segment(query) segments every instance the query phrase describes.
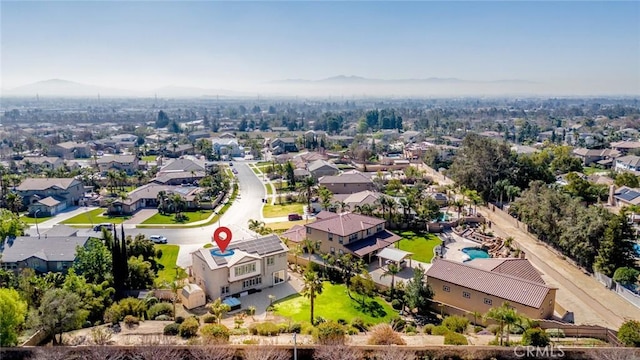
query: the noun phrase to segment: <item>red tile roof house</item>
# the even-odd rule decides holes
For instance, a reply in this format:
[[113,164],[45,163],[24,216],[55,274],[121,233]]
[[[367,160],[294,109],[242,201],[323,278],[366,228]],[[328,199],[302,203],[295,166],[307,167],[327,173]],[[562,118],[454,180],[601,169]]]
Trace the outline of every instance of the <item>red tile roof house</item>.
[[507,302],[519,313],[533,319],[547,319],[552,317],[554,313],[556,289],[545,284],[537,270],[525,259],[502,259],[477,259],[464,263],[441,259],[435,259],[431,266],[426,272],[427,282],[432,288],[434,292],[433,300],[469,312],[476,311],[483,314],[492,308],[498,307]]
[[376,254],[381,250],[399,241],[401,237],[385,229],[385,220],[348,212],[339,214],[323,211],[317,215],[315,223],[305,224],[306,233],[305,237],[316,244],[316,249],[321,253],[341,254],[349,253],[368,262],[373,261]]

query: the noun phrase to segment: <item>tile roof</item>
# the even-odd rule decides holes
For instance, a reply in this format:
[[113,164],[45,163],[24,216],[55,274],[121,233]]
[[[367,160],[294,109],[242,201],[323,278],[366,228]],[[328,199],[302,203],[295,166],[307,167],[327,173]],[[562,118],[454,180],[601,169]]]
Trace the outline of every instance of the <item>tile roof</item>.
[[504,299],[510,302],[514,302],[535,308],[540,308],[546,296],[553,288],[543,284],[524,279],[508,274],[483,270],[472,266],[443,259],[435,259],[430,267],[427,271],[427,282],[432,278],[438,279],[446,282],[478,291]]
[[173,161],[160,169],[159,173],[171,171],[184,171],[188,172],[193,171],[204,171],[205,167],[203,163],[201,164],[189,159],[178,159]]
[[619,163],[636,167],[640,164],[640,158],[639,156],[631,155],[626,155],[628,156],[623,156],[616,159],[616,162]]
[[46,190],[53,187],[56,187],[60,189],[66,189],[80,181],[73,178],[26,178],[15,190],[22,191],[39,191]]
[[484,270],[510,275],[520,278],[539,283],[544,284],[544,281],[539,273],[531,264],[528,260],[516,258],[492,258],[488,259],[476,259],[466,262],[464,264]]
[[384,230],[366,238],[358,240],[354,242],[345,245],[345,247],[359,257],[363,257],[375,251],[383,249],[393,244],[401,239],[401,237],[385,229]]
[[216,256],[212,256],[211,252],[221,250],[215,245],[210,248],[202,248],[192,253],[205,261],[212,270],[221,267],[230,267],[248,257],[254,258],[258,259],[267,255],[289,251],[286,246],[277,235],[269,235],[255,239],[245,239],[236,241],[229,244],[228,250],[234,250],[235,254],[229,257]]
[[352,183],[373,183],[372,179],[361,173],[357,171],[353,171],[349,172],[346,172],[339,175],[331,176],[323,176],[318,180],[319,184]]
[[321,212],[320,217],[316,216],[317,220],[310,224],[305,224],[306,227],[323,231],[341,236],[347,236],[360,231],[376,227],[377,225],[384,224],[385,220],[373,217],[366,216],[349,212],[338,214],[328,215]]
[[280,238],[281,237],[293,242],[298,243],[302,242],[305,239],[306,235],[306,228],[302,225],[294,225],[293,227],[286,231],[280,234]]
[[308,165],[308,170],[311,172],[319,169],[324,167],[328,167],[335,170],[337,174],[338,170],[339,171],[336,165],[330,162],[320,159],[319,159],[312,162]]
[[55,225],[50,229],[42,233],[44,234],[48,237],[65,237],[76,236],[79,230],[79,229],[75,228],[62,224],[57,224],[59,225]]
[[51,207],[59,205],[61,202],[61,201],[51,196],[49,196],[45,198],[37,201],[37,203],[41,204],[48,207]]
[[115,155],[111,156],[104,156],[97,159],[97,163],[100,164],[107,164],[112,162],[123,163],[132,163],[136,160],[136,156],[134,155]]
[[15,262],[22,261],[30,257],[35,256],[46,261],[73,261],[76,256],[76,247],[85,245],[89,238],[88,236],[84,237],[71,236],[65,237],[61,237],[41,236],[40,238],[22,236],[14,239],[13,241],[7,240],[4,246],[1,250],[2,255],[1,262]]

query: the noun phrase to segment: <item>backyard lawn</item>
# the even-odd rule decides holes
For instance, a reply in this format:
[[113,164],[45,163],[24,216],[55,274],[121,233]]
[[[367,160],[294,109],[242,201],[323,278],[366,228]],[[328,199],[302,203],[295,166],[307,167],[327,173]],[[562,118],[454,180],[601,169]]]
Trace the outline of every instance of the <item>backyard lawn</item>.
[[[157,275],[156,283],[160,285],[164,282],[171,282],[175,280],[176,274],[176,268],[175,270],[179,249],[179,245],[155,245],[156,250],[162,250],[162,257],[157,260],[158,264],[162,265]],[[183,273],[186,271],[182,268],[178,268],[178,272]]]
[[95,224],[106,223],[119,224],[131,217],[126,216],[122,216],[118,217],[114,216],[104,216],[105,208],[99,208],[93,210],[82,213],[71,218],[61,222],[63,224]]
[[288,230],[294,226],[295,225],[303,225],[314,222],[316,218],[311,218],[313,219],[305,220],[290,221],[271,223],[267,223],[266,226],[274,230]]
[[[345,284],[334,285],[329,282],[324,282],[323,293],[316,297],[314,304],[314,316],[323,318],[329,320],[336,320],[343,319],[349,322],[355,317],[359,317],[366,323],[370,323],[374,324],[384,322],[388,322],[393,318],[397,316],[397,311],[395,310],[380,297],[370,298],[365,301],[366,305],[363,309],[360,300],[360,296],[353,294],[355,300],[350,299],[347,294]],[[295,321],[310,321],[310,300],[299,294],[295,294],[274,303],[276,314],[281,316],[290,318]]]
[[410,252],[414,254],[412,258],[413,259],[421,262],[430,263],[434,254],[434,248],[442,243],[441,239],[434,235],[429,233],[416,233],[412,231],[405,231],[397,233],[403,238],[398,243],[398,248],[402,250]]
[[142,161],[151,162],[155,162],[157,157],[157,155],[148,155],[146,156],[142,156],[141,159]]
[[301,214],[303,211],[303,207],[307,204],[303,203],[291,203],[287,204],[275,204],[277,205],[266,204],[263,209],[263,215],[265,218],[272,217],[279,217],[286,216],[293,213]]
[[157,213],[149,218],[142,222],[142,224],[186,224],[202,220],[206,220],[211,214],[213,210],[201,210],[197,211],[193,211],[183,212],[183,214],[187,216],[188,220],[181,222],[177,222],[174,218],[174,214],[163,214]]
[[[27,224],[34,225],[36,222],[36,218],[28,216],[29,215],[25,215],[20,217],[20,220]],[[46,217],[38,216],[37,220],[38,224],[43,223],[41,222],[46,221],[51,219],[54,217]]]
[[586,175],[591,175],[595,173],[602,173],[602,172],[606,173],[608,171],[605,169],[594,167],[584,167],[583,169],[583,173]]

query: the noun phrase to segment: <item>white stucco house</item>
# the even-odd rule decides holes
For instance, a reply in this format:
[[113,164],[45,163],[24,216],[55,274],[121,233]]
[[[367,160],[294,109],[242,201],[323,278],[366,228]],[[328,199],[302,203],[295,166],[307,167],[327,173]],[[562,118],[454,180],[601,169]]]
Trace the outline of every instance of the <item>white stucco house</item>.
[[277,285],[283,283],[288,279],[287,268],[287,247],[277,235],[269,235],[260,238],[236,240],[231,242],[224,254],[234,253],[228,256],[220,256],[220,249],[216,246],[209,248],[202,248],[192,253],[192,260],[191,273],[194,283],[204,290],[208,298],[212,299],[223,298],[232,296],[239,297],[253,293],[260,289]]

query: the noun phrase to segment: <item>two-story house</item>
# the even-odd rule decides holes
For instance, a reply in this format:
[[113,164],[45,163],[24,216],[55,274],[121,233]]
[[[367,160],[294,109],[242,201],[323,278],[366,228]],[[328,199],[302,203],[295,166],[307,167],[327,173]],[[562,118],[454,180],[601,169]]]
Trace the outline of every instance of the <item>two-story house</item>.
[[132,175],[137,170],[139,170],[139,159],[134,155],[115,155],[111,156],[104,156],[96,160],[98,167],[99,171],[104,174],[111,170],[119,171],[124,170],[128,175]]
[[242,156],[243,152],[243,148],[239,146],[238,140],[234,137],[223,136],[224,134],[220,136],[222,137],[212,138],[211,141],[214,153],[220,156],[238,157]]
[[355,170],[346,172],[339,175],[331,176],[324,176],[318,179],[318,184],[327,188],[334,194],[350,194],[367,190],[373,191],[375,190],[375,186],[371,178],[358,171]]
[[87,158],[91,156],[91,149],[88,144],[69,141],[53,145],[49,151],[49,155],[55,155],[67,160],[77,158]]
[[324,176],[333,176],[338,174],[339,170],[337,166],[333,163],[320,159],[318,159],[308,164],[308,168],[307,169],[311,175],[316,179],[318,179]]
[[630,172],[636,175],[640,174],[640,157],[633,155],[625,155],[627,156],[618,157],[615,161],[615,168],[614,166],[615,171],[621,172],[623,171]]
[[0,265],[3,269],[17,271],[26,268],[33,268],[37,273],[54,272],[65,272],[72,266],[76,256],[76,250],[77,246],[85,246],[90,237],[87,236],[44,236],[34,237],[21,236],[14,239],[8,239],[0,250]]
[[17,193],[22,197],[23,204],[28,207],[29,214],[32,216],[38,211],[39,216],[52,216],[70,206],[77,206],[84,195],[84,187],[81,181],[73,178],[26,178],[16,189]]
[[298,148],[296,144],[296,138],[276,138],[275,140],[271,141],[270,146],[273,154],[280,154],[288,152],[297,152]]
[[192,253],[192,261],[191,272],[195,283],[202,288],[210,299],[224,298],[230,296],[239,297],[253,293],[261,289],[281,284],[288,280],[287,267],[287,247],[277,235],[270,235],[254,239],[244,239],[231,242],[225,252],[221,253],[217,246],[210,248],[202,248]]
[[349,253],[370,262],[378,251],[393,244],[401,239],[401,237],[385,229],[385,220],[373,217],[347,212],[339,214],[323,211],[316,216],[317,220],[313,223],[305,224],[306,232],[306,238],[316,244],[316,250],[322,253],[340,254]]
[[16,163],[18,167],[21,171],[32,173],[37,173],[50,170],[55,170],[64,166],[64,160],[58,157],[38,156],[40,157],[26,157]]

